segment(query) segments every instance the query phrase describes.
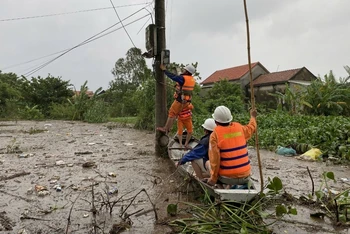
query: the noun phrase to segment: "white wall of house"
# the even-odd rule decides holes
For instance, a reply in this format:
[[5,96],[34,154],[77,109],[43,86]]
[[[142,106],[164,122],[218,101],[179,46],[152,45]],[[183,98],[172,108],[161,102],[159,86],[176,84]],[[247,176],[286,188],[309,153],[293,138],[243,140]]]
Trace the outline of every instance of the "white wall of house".
[[[258,64],[252,68],[252,77],[254,81],[258,76],[259,76],[263,74],[267,74],[268,72]],[[240,80],[242,89],[245,89],[246,85],[250,83],[250,76],[249,72],[243,76]]]

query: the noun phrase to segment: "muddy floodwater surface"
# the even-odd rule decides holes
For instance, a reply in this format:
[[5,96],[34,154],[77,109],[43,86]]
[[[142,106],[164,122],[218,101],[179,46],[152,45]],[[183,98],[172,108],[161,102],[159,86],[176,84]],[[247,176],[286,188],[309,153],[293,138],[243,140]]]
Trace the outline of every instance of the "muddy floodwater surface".
[[[25,121],[13,122],[0,122],[0,233],[96,233],[118,233],[122,230],[126,233],[170,233],[172,229],[162,224],[167,218],[166,205],[180,201],[191,201],[191,195],[178,191],[184,180],[175,173],[175,167],[169,160],[156,157],[154,153],[154,132],[141,131],[112,124],[93,124],[65,121]],[[280,156],[268,151],[261,151],[264,179],[277,176],[282,180],[285,190],[296,197],[311,193],[311,180],[305,167],[309,167],[317,189],[320,184],[322,171],[333,171],[336,178],[350,178],[349,166],[327,165],[329,163],[300,161],[294,158]],[[310,207],[297,207],[299,215],[285,217],[286,222],[277,222],[271,228],[276,233],[349,233],[347,229],[335,230],[329,220],[310,220]],[[252,176],[259,190],[259,175],[255,149],[250,148],[249,152],[254,170]],[[331,185],[332,189],[340,191],[349,187],[348,183],[340,181]],[[156,215],[151,203],[155,205]]]

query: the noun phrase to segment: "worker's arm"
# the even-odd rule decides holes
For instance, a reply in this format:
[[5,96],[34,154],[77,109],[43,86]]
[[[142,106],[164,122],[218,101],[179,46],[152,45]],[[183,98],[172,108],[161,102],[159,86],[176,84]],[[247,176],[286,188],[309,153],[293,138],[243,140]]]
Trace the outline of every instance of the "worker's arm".
[[215,185],[217,181],[220,167],[220,151],[217,144],[218,144],[217,136],[215,132],[213,132],[210,137],[209,146],[209,151],[210,171],[210,178],[207,183],[210,185]]
[[180,75],[176,75],[166,70],[164,70],[165,74],[171,79],[176,82],[178,82],[182,87],[184,84],[184,77]]
[[256,109],[252,109],[250,112],[250,117],[251,115],[250,122],[249,121],[248,125],[242,126],[246,141],[247,140],[249,140],[255,132],[257,127],[256,119],[257,113]]
[[164,71],[167,76],[174,81],[179,83],[181,87],[182,86],[183,86],[185,81],[183,76],[180,75],[180,76],[174,74],[166,70],[166,66],[162,64],[161,63],[160,68],[163,72]]
[[190,161],[192,161],[196,159],[204,158],[208,151],[207,147],[201,144],[196,145],[191,151],[184,155],[184,157],[179,161],[179,165],[182,165]]
[[249,123],[247,124],[249,125],[243,125],[242,127],[244,134],[246,140],[248,140],[252,137],[256,130],[257,125],[256,120],[255,118],[251,118]]

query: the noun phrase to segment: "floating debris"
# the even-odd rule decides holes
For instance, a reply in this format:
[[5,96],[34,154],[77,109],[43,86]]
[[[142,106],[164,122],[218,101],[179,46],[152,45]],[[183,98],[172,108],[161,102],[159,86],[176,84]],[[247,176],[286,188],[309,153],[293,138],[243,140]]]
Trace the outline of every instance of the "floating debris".
[[50,194],[50,192],[46,190],[42,191],[39,191],[38,194],[39,197],[43,197]]
[[112,194],[118,193],[118,189],[115,187],[114,187],[110,189],[108,193],[111,195]]
[[75,152],[74,154],[76,155],[80,155],[93,154],[93,152],[89,151],[85,151],[81,152]]
[[46,186],[36,185],[35,186],[36,193],[37,192],[43,191],[48,189],[47,188]]
[[58,166],[62,166],[66,164],[63,160],[58,160],[58,162],[57,160],[55,164]]
[[84,163],[83,163],[82,167],[87,168],[93,167],[96,166],[96,163],[92,161],[88,161]]

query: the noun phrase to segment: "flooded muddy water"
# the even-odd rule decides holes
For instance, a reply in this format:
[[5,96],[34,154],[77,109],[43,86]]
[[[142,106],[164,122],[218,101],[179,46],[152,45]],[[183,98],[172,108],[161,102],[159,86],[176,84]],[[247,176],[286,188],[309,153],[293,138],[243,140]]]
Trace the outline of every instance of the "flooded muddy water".
[[[0,122],[0,233],[96,233],[109,233],[113,225],[115,233],[120,229],[127,229],[122,233],[168,233],[172,230],[164,225],[156,224],[156,218],[151,202],[155,204],[159,223],[167,218],[166,208],[168,204],[191,199],[187,194],[177,192],[183,179],[174,173],[175,168],[169,160],[155,157],[154,152],[154,133],[125,127],[119,127],[114,124],[93,124],[65,121],[21,121],[17,122]],[[308,166],[315,181],[315,190],[320,184],[322,171],[334,171],[336,178],[350,178],[349,168],[345,166],[332,166],[325,163],[300,161],[293,158],[279,156],[269,151],[261,151],[264,178],[279,176],[287,192],[297,196],[311,193],[311,183],[306,167]],[[287,222],[277,222],[272,229],[277,233],[323,233],[336,232],[328,221],[314,221],[309,218],[310,209],[301,207],[298,216],[285,218],[291,220],[297,220],[298,224]],[[253,179],[259,180],[258,168],[254,149],[249,149],[253,168]],[[339,182],[331,184],[332,188],[339,191],[349,187],[349,184]],[[348,233],[343,228],[339,233]],[[121,214],[126,221],[122,223]],[[306,227],[308,223],[315,228]],[[259,181],[255,184],[259,189]]]

